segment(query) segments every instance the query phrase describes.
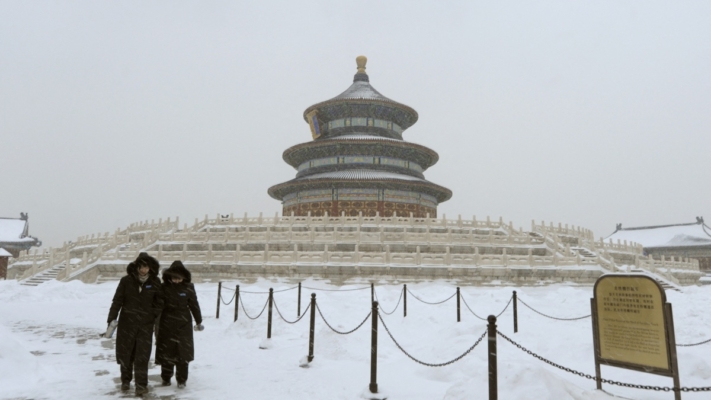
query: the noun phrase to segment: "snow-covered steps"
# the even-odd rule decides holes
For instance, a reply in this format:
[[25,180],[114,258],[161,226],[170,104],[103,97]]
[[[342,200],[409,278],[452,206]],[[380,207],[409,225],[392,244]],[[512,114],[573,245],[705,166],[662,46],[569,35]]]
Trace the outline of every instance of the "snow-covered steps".
[[635,274],[635,273],[642,274],[646,275],[652,278],[660,284],[664,290],[674,290],[680,292],[682,292],[681,288],[677,285],[655,274],[652,274],[647,271],[640,269],[633,268],[628,272]]
[[65,269],[65,264],[59,264],[36,275],[24,280],[19,284],[29,286],[36,286],[45,282],[52,280],[57,279],[58,274]]
[[582,257],[586,257],[593,258],[597,256],[597,254],[584,247],[571,247],[571,250],[577,251]]

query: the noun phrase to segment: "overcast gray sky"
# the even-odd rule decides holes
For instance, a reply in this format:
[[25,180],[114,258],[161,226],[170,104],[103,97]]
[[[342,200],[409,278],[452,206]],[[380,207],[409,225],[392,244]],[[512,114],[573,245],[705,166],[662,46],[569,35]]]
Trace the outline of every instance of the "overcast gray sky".
[[440,2],[392,1],[113,1],[34,2],[0,1],[0,168],[1,174],[0,216],[18,217],[20,212],[30,212],[31,233],[52,247],[82,235],[113,230],[141,220],[180,216],[182,222],[222,213],[274,215],[282,206],[267,195],[267,187],[293,178],[296,172],[280,159],[286,147],[310,140],[310,131],[301,114],[308,106],[341,93],[351,84],[357,55],[366,55],[371,84],[386,96],[417,109],[420,121],[404,133],[405,139],[428,146],[440,154],[440,161],[424,174],[430,180],[453,190],[453,198],[438,209],[449,217],[501,217],[528,228],[532,219],[580,225],[606,237],[619,221],[626,226],[688,222],[703,214],[711,220],[711,134],[711,1],[482,1]]

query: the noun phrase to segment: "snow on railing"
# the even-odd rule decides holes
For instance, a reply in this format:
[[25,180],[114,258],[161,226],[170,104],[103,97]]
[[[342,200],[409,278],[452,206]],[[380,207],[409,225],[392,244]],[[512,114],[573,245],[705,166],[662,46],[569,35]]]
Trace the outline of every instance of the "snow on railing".
[[[17,276],[17,280],[23,280],[55,267],[62,267],[71,270],[75,267],[72,261],[77,259],[82,254],[89,253],[90,257],[86,262],[90,264],[98,260],[103,252],[130,242],[132,234],[142,231],[143,244],[153,243],[157,239],[157,235],[171,229],[175,229],[178,225],[178,218],[172,223],[169,217],[165,222],[161,219],[156,223],[155,221],[134,223],[124,230],[117,229],[112,236],[107,231],[104,235],[96,234],[78,237],[74,242],[66,242],[59,248],[50,248],[43,251],[37,250],[22,252],[18,258],[12,259],[8,267],[10,268],[31,264],[26,270]],[[63,270],[59,275],[67,275]]]
[[[671,269],[698,270],[698,262],[686,260],[654,260],[643,255],[640,246],[626,243],[594,242],[592,232],[583,228],[532,222],[532,234],[504,223],[500,216],[497,222],[488,217],[484,220],[470,219],[447,219],[445,215],[440,218],[337,216],[298,216],[250,217],[246,212],[242,218],[219,214],[214,218],[196,219],[193,225],[179,230],[179,219],[137,222],[111,235],[107,233],[81,237],[56,249],[51,248],[42,252],[25,253],[10,265],[32,264],[19,277],[24,279],[56,266],[65,266],[58,279],[71,279],[100,262],[110,260],[131,261],[141,252],[148,250],[161,261],[180,259],[187,262],[222,263],[274,263],[278,264],[323,263],[408,265],[479,266],[579,266],[598,265],[610,271],[619,271],[612,252],[628,253],[635,256],[635,265],[666,277]],[[415,252],[390,251],[390,244],[446,245],[444,253],[423,252],[418,245]],[[296,246],[292,251],[269,251],[269,243],[285,242]],[[298,250],[296,244],[317,243],[325,245],[324,251]],[[240,249],[240,243],[264,243],[264,251],[245,251]],[[380,244],[385,251],[359,251],[360,244]],[[335,251],[335,244],[354,243],[356,251]],[[213,245],[236,243],[236,250],[213,250]],[[206,244],[207,250],[187,250],[187,242]],[[451,251],[453,246],[471,246],[472,252]],[[533,248],[546,248],[546,255],[533,255]],[[527,255],[513,254],[514,248],[527,248]],[[184,244],[178,252],[172,249],[176,242]],[[490,254],[493,247],[500,254]]]

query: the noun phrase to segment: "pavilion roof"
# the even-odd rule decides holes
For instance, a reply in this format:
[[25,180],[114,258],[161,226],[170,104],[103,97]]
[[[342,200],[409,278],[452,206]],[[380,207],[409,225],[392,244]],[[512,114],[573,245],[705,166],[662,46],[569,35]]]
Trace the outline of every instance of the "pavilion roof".
[[619,227],[616,231],[607,238],[608,239],[639,243],[645,247],[677,247],[700,246],[711,246],[711,229],[703,223],[703,219],[697,219],[697,222],[693,223],[666,225],[625,228]]
[[28,236],[28,231],[27,220],[14,218],[0,218],[0,242],[8,243],[9,242],[22,242],[26,241],[31,242],[37,240]]

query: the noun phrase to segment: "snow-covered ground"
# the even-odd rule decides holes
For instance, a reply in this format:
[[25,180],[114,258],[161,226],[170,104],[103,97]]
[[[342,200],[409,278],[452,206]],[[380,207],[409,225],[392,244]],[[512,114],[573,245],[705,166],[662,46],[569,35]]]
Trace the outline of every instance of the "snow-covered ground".
[[[238,323],[232,323],[233,304],[222,307],[220,320],[215,318],[217,284],[196,284],[205,320],[205,331],[195,333],[196,359],[191,365],[187,389],[159,386],[159,366],[150,368],[151,393],[147,398],[176,399],[359,399],[367,390],[370,377],[370,320],[351,335],[336,335],[316,313],[315,358],[308,369],[298,365],[308,352],[309,315],[294,325],[283,322],[275,311],[272,338],[266,351],[259,348],[266,341],[267,311],[256,321],[248,319],[240,308]],[[119,367],[115,362],[112,341],[100,339],[116,283],[95,284],[49,282],[37,287],[24,287],[13,281],[0,281],[0,399],[73,399],[118,398]],[[471,399],[488,397],[488,379],[486,339],[458,362],[437,369],[417,364],[400,351],[380,325],[378,356],[378,385],[392,399]],[[446,362],[464,353],[485,331],[486,323],[478,319],[462,303],[462,321],[457,324],[455,298],[436,306],[425,304],[408,295],[408,317],[402,317],[402,302],[394,314],[382,316],[397,341],[413,356],[428,363]],[[673,399],[673,394],[604,385],[605,392],[595,390],[595,382],[551,367],[498,338],[499,399]],[[525,347],[561,365],[594,375],[591,320],[561,321],[547,319],[519,304],[519,333],[513,334],[511,306],[499,317],[499,330]],[[542,287],[462,287],[462,295],[472,309],[482,317],[502,311],[514,289],[521,299],[541,312],[560,317],[575,317],[589,314],[590,286],[555,285]],[[677,343],[693,343],[711,338],[711,314],[708,309],[711,287],[686,287],[683,292],[666,293],[674,308]],[[346,331],[356,327],[370,311],[370,290],[336,291],[303,290],[301,310],[305,310],[312,292],[316,293],[322,314],[335,329]],[[711,386],[711,343],[699,346],[677,348],[682,386]],[[602,366],[603,377],[619,381],[651,385],[672,386],[670,378]],[[414,295],[435,303],[452,295],[456,289],[446,281],[407,285]],[[375,287],[384,311],[390,312],[398,301],[402,286],[384,283]],[[275,293],[275,300],[286,319],[296,319],[296,289]],[[294,287],[289,283],[261,280],[254,283],[240,283],[243,291],[279,290]],[[268,296],[244,293],[242,299],[247,310],[253,317],[261,310]],[[364,283],[338,287],[322,281],[304,281],[303,286],[330,289],[351,289],[363,287]],[[710,399],[711,393],[683,393],[683,399]],[[225,288],[222,295],[227,302],[233,293]],[[223,284],[232,289],[237,281]]]

